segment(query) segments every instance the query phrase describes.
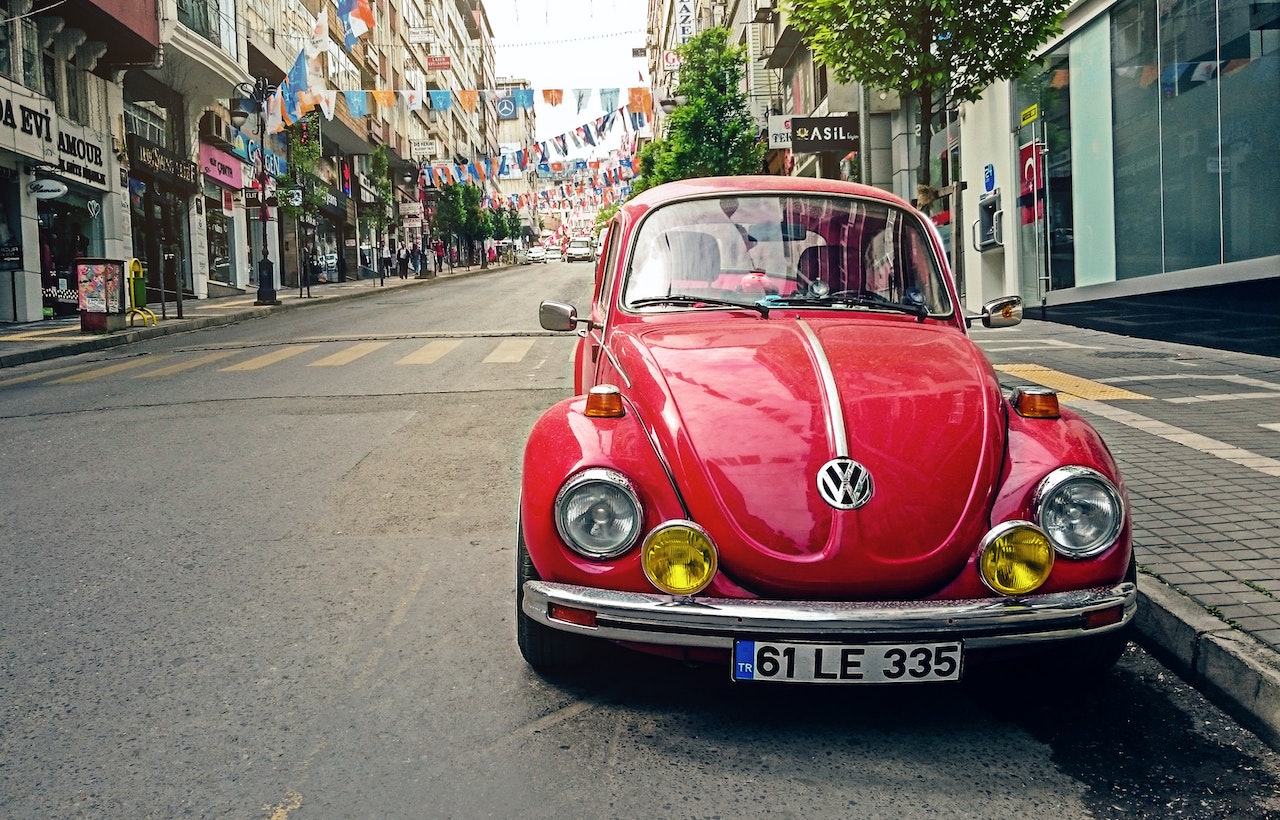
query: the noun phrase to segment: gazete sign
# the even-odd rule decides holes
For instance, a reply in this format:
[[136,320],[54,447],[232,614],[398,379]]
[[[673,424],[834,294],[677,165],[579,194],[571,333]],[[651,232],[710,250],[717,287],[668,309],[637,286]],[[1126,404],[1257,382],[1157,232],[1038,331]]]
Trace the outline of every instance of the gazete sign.
[[838,117],[822,117],[812,118],[792,117],[791,122],[792,143],[791,148],[793,152],[829,152],[850,151],[859,148],[859,137],[857,117],[855,114]]

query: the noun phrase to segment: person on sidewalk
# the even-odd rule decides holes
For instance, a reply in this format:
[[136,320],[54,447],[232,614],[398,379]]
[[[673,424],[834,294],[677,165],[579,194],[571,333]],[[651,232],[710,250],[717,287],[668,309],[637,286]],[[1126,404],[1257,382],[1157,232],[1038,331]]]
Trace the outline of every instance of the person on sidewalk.
[[435,243],[435,270],[437,274],[441,273],[445,254],[444,244],[442,240],[437,239]]
[[408,279],[408,274],[410,258],[410,252],[408,247],[404,240],[401,240],[397,254],[398,270],[399,278],[404,279]]
[[394,258],[390,241],[388,240],[383,243],[381,250],[382,260],[382,277],[390,275],[394,264]]

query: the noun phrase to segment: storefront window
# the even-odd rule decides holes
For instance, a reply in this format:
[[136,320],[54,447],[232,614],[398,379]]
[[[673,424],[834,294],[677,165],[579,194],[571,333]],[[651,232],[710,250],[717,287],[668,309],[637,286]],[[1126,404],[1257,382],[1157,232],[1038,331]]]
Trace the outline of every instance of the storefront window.
[[1160,113],[1160,92],[1155,4],[1147,0],[1131,0],[1116,7],[1112,14],[1112,102],[1115,191],[1116,279],[1123,279],[1159,273],[1164,271],[1161,200]]
[[69,193],[60,198],[40,201],[38,208],[42,292],[46,316],[68,315],[78,313],[78,288],[74,272],[75,259],[100,256],[103,248],[102,226],[92,214],[85,197]]
[[1222,156],[1219,176],[1223,184],[1223,217],[1224,261],[1230,262],[1280,254],[1280,207],[1276,206],[1275,188],[1280,182],[1280,93],[1280,4],[1251,2],[1247,0],[1220,0],[1220,72],[1222,119]]
[[233,225],[230,216],[224,211],[223,189],[207,180],[204,184],[204,205],[209,266],[209,275],[211,280],[229,285],[233,284],[232,239],[231,233]]

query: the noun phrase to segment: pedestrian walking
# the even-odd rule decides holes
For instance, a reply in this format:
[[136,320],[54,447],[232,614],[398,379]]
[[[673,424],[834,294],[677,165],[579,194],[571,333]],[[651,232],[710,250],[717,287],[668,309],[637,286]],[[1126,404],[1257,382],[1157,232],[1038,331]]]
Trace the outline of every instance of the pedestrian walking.
[[389,241],[384,241],[381,251],[382,259],[382,274],[385,278],[393,269],[394,261],[391,245]]
[[436,272],[438,275],[442,271],[445,252],[443,240],[437,239],[435,243]]
[[410,259],[410,253],[407,245],[402,239],[397,254],[397,258],[399,278],[403,279],[407,279]]

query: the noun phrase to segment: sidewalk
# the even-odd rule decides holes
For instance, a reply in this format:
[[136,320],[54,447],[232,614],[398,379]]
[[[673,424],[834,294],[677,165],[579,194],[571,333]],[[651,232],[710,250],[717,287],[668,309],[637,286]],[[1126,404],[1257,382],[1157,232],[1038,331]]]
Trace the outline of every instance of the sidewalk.
[[310,306],[339,299],[357,298],[387,293],[399,287],[426,285],[448,279],[493,272],[511,266],[497,262],[484,269],[479,266],[446,268],[437,276],[402,280],[395,276],[312,285],[309,295],[300,296],[297,287],[277,290],[278,306],[255,306],[256,290],[233,296],[208,299],[185,299],[182,306],[182,318],[178,318],[177,302],[147,305],[159,321],[153,326],[139,317],[122,331],[101,334],[82,332],[79,316],[75,316],[27,323],[0,323],[0,369],[23,364],[85,353],[133,343],[145,339],[204,328],[232,324],[276,312]]
[[[1087,417],[1101,432],[1121,466],[1130,498],[1140,576],[1139,641],[1280,751],[1280,359],[1135,338],[1029,319],[1013,329],[987,330],[975,325],[971,334],[992,361],[1005,387],[1039,383],[1061,390],[1063,404]],[[225,324],[336,299],[362,297],[483,272],[475,267],[427,280],[365,280],[313,287],[310,300],[281,290],[279,307],[254,307],[255,294],[185,303],[183,320],[176,319],[173,304],[158,327],[137,327],[110,335],[81,334],[78,319],[0,326],[0,368],[120,345],[153,336]]]

